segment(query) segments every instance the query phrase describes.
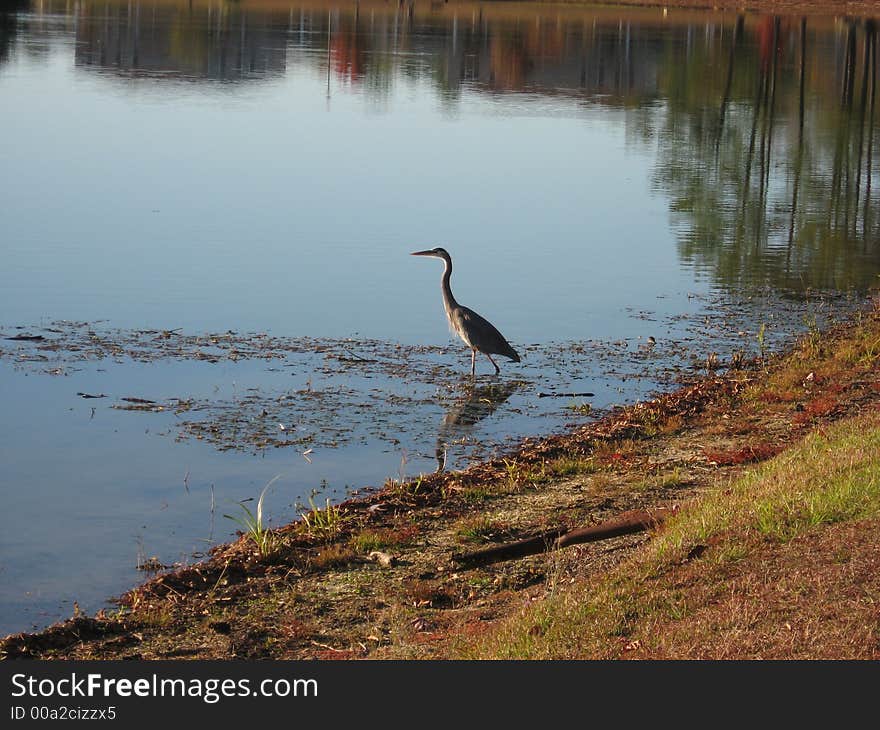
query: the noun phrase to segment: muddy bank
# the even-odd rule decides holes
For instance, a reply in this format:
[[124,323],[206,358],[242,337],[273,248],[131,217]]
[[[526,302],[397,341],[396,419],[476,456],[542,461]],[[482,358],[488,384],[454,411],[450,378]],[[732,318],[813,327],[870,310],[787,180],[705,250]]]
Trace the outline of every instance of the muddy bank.
[[74,618],[41,632],[8,636],[0,645],[4,657],[77,658],[400,658],[443,657],[453,637],[491,630],[492,624],[565,583],[606,571],[652,537],[647,531],[474,568],[461,564],[460,554],[552,531],[597,524],[631,510],[674,509],[753,464],[775,455],[822,425],[879,406],[880,388],[876,357],[880,341],[880,318],[874,310],[828,333],[811,332],[787,356],[745,361],[721,375],[711,376],[654,400],[618,409],[596,422],[552,438],[529,440],[509,455],[461,470],[395,482],[339,505],[319,504],[305,518],[256,539],[253,534],[214,549],[205,563],[159,575],[121,597],[118,610]]

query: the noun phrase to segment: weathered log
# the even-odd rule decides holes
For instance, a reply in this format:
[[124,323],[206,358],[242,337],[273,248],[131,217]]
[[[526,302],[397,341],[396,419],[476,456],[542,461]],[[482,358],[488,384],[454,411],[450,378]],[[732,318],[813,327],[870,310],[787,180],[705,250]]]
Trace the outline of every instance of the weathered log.
[[470,553],[453,555],[453,560],[473,566],[489,564],[517,558],[539,553],[552,549],[554,544],[565,532],[564,527],[545,532],[533,537],[502,545],[495,546]]
[[659,508],[651,510],[634,510],[623,513],[615,519],[606,521],[599,524],[568,531],[561,529],[548,531],[540,535],[504,545],[495,546],[478,551],[453,556],[453,560],[471,567],[499,562],[562,548],[574,544],[602,540],[648,530],[658,525],[675,512],[675,508]]
[[651,510],[635,510],[623,513],[614,520],[603,522],[598,525],[576,529],[561,535],[556,541],[554,548],[559,549],[574,544],[609,539],[614,537],[648,530],[660,524],[674,512],[674,508],[658,508]]

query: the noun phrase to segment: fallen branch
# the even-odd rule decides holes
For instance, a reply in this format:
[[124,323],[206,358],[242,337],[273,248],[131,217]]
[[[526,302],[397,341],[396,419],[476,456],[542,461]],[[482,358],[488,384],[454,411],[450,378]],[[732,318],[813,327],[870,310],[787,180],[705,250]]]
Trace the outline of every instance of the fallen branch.
[[504,545],[497,546],[474,552],[452,556],[454,561],[471,566],[485,565],[549,551],[580,543],[597,541],[648,530],[660,524],[675,512],[675,508],[658,508],[653,510],[635,510],[622,513],[619,517],[596,525],[580,528],[567,532],[562,529],[549,531],[537,536]]

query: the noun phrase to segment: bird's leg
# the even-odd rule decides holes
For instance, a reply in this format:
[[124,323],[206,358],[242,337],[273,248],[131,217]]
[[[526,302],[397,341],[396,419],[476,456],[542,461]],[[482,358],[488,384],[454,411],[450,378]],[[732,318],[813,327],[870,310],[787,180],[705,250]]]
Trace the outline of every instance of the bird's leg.
[[474,377],[475,375],[475,368],[476,356],[477,352],[474,348],[472,351],[472,361],[471,376]]
[[490,361],[493,365],[494,366],[496,375],[500,373],[500,368],[491,356],[490,354],[486,353],[487,356]]

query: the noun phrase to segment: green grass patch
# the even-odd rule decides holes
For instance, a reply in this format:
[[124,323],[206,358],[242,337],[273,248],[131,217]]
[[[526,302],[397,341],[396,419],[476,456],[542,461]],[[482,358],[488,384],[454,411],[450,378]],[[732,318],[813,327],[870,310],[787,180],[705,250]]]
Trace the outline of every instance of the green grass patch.
[[326,540],[332,539],[341,531],[345,523],[351,519],[340,507],[331,503],[328,497],[324,507],[317,507],[310,496],[309,503],[311,510],[302,514],[303,525],[310,536]]
[[460,494],[463,500],[469,504],[476,505],[482,504],[493,498],[503,495],[498,489],[486,484],[478,484],[478,485],[465,488]]
[[423,479],[421,477],[409,480],[389,478],[384,484],[384,491],[390,495],[403,499],[408,499],[416,497],[423,493]]
[[505,525],[487,515],[477,515],[479,516],[470,517],[461,521],[455,531],[456,536],[460,542],[486,542],[496,538],[506,533],[507,529]]
[[551,461],[545,465],[544,470],[545,475],[552,478],[566,478],[580,475],[593,473],[597,468],[593,457],[560,457]]
[[677,467],[675,468],[634,482],[629,486],[634,492],[655,490],[672,489],[685,486],[690,482],[681,469]]
[[534,483],[535,478],[530,466],[514,461],[504,459],[503,462],[505,466],[506,476],[506,491],[509,493],[514,493],[525,487]]
[[640,552],[604,577],[557,590],[550,597],[501,624],[497,630],[456,648],[456,656],[471,658],[549,659],[558,658],[617,658],[641,644],[650,644],[653,628],[685,618],[693,609],[675,583],[681,566],[697,559],[705,561],[705,570],[697,571],[710,589],[713,581],[724,581],[724,564],[749,558],[749,550],[765,541],[784,542],[829,524],[880,515],[880,413],[874,411],[810,434],[799,444],[728,483],[723,483],[674,517]]
[[243,501],[238,503],[242,511],[242,515],[224,515],[225,518],[233,520],[240,525],[243,531],[254,543],[262,557],[266,557],[272,554],[278,547],[277,535],[264,524],[263,515],[263,505],[265,496],[268,490],[280,475],[278,475],[268,482],[260,493],[255,510],[251,510]]
[[877,415],[842,422],[825,431],[814,431],[795,447],[745,474],[726,488],[719,489],[703,498],[697,507],[682,515],[656,541],[656,555],[675,554],[729,531],[747,532],[752,531],[773,539],[787,541],[818,525],[869,516],[880,510],[880,427]]
[[398,528],[394,527],[374,529],[366,529],[353,536],[348,543],[359,554],[367,554],[373,551],[382,551],[387,549],[404,547],[412,543],[419,530],[413,525],[409,525]]

